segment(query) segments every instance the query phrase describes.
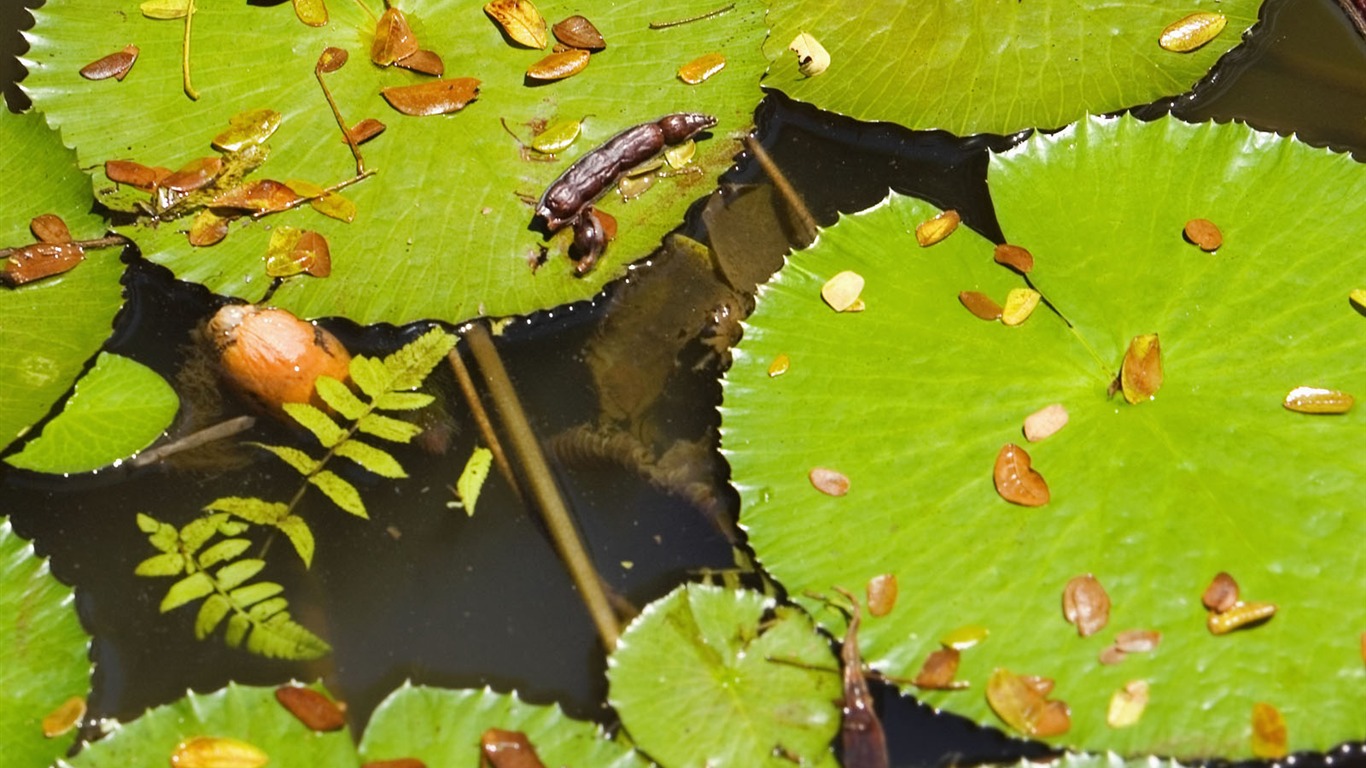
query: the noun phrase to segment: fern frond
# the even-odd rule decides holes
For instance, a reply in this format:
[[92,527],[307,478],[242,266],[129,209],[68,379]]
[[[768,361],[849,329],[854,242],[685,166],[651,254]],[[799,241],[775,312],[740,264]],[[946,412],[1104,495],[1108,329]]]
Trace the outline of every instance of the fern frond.
[[323,470],[308,478],[308,482],[315,486],[331,499],[334,503],[345,511],[362,518],[368,519],[368,515],[358,490],[350,483],[329,470]]
[[282,407],[286,414],[299,424],[310,431],[319,441],[324,448],[331,448],[347,439],[348,435],[347,430],[338,425],[329,415],[320,409],[308,403],[285,403]]
[[205,507],[206,512],[225,512],[256,525],[270,526],[279,530],[287,537],[306,566],[310,566],[315,547],[313,535],[307,524],[301,517],[292,514],[289,505],[281,502],[268,502],[261,499],[249,497],[220,497]]
[[178,552],[164,552],[141,561],[135,568],[135,575],[149,577],[163,577],[176,576],[185,570],[186,558]]
[[244,583],[265,568],[266,561],[256,558],[237,561],[222,567],[214,574],[213,579],[216,588],[221,591],[228,591]]
[[357,428],[361,432],[393,442],[408,443],[423,430],[414,424],[374,413],[370,413],[357,422]]
[[247,550],[251,544],[249,540],[242,538],[232,538],[220,541],[206,549],[198,558],[201,568],[209,568],[220,563],[235,559]]
[[323,402],[349,420],[353,421],[361,417],[370,407],[361,400],[342,382],[330,376],[320,375],[315,382],[315,390]]
[[387,392],[374,399],[374,407],[379,410],[418,410],[432,403],[435,399],[432,395],[418,392]]
[[456,337],[438,328],[433,328],[385,358],[383,364],[390,378],[388,390],[410,390],[419,387],[430,372],[441,362],[456,343]]
[[371,472],[386,478],[399,479],[408,477],[406,472],[398,461],[388,452],[358,440],[351,440],[336,446],[335,454],[350,459]]
[[321,463],[310,456],[305,452],[299,449],[283,446],[276,446],[260,443],[251,443],[273,454],[279,458],[302,475],[307,476],[318,469]]
[[201,570],[191,574],[173,584],[164,597],[160,606],[160,612],[165,613],[212,594],[214,590],[214,582],[207,572]]

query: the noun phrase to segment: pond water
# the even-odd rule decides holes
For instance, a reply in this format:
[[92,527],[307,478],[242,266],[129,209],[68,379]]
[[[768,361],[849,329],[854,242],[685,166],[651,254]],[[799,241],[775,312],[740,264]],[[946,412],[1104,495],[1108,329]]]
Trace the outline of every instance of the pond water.
[[[571,715],[607,721],[603,656],[593,629],[540,523],[495,474],[472,517],[448,507],[451,486],[477,436],[448,371],[440,369],[433,386],[448,405],[449,444],[436,452],[415,449],[396,453],[412,478],[361,486],[373,520],[360,521],[320,502],[305,510],[320,541],[311,571],[273,562],[269,576],[286,583],[295,616],[327,637],[335,653],[319,665],[264,660],[193,638],[190,613],[161,616],[156,609],[165,585],[132,576],[134,564],[151,553],[133,518],[142,510],[176,522],[188,520],[210,499],[238,493],[286,499],[298,478],[268,462],[244,467],[116,469],[81,477],[51,478],[7,469],[0,476],[0,507],[51,562],[57,578],[75,586],[81,618],[94,637],[92,714],[126,720],[192,690],[215,690],[230,680],[259,684],[320,677],[348,705],[358,727],[378,701],[405,680],[440,686],[515,689],[531,702],[559,702]],[[1189,120],[1244,120],[1261,129],[1297,133],[1304,141],[1366,155],[1366,45],[1332,0],[1269,0],[1257,33],[1190,94],[1137,111],[1144,117],[1170,111]],[[987,151],[1012,145],[1011,137],[958,137],[848,121],[771,95],[755,115],[759,139],[823,225],[884,198],[889,187],[964,212],[966,222],[990,237],[998,234],[985,186]],[[734,566],[730,539],[709,515],[621,469],[565,462],[556,469],[586,542],[608,584],[635,605],[645,605],[685,579]],[[598,420],[598,397],[586,359],[615,304],[607,297],[511,323],[497,343],[538,432],[546,436]],[[107,348],[142,361],[172,380],[186,364],[189,332],[221,303],[198,287],[176,283],[162,270],[134,260],[125,279],[129,300]],[[1048,750],[928,709],[885,688],[878,692],[896,765],[971,763],[1040,756]],[[681,364],[663,389],[655,427],[663,439],[708,441],[718,423],[719,368],[696,341],[681,346]],[[14,33],[38,0],[6,1],[0,9],[0,73],[8,85],[19,75],[11,56],[21,43]],[[327,323],[354,353],[383,354],[414,331]],[[708,479],[713,501],[732,518],[737,502],[720,461]],[[743,159],[723,185],[737,191],[767,180],[757,165]],[[741,236],[779,249],[776,222],[749,220]],[[262,421],[246,439],[288,443],[285,427]],[[663,333],[679,332],[678,314],[664,310],[641,319]],[[1359,748],[1300,762],[1366,765]],[[628,282],[646,286],[660,266],[640,265]],[[705,238],[699,203],[683,231]],[[244,411],[229,403],[225,417]]]

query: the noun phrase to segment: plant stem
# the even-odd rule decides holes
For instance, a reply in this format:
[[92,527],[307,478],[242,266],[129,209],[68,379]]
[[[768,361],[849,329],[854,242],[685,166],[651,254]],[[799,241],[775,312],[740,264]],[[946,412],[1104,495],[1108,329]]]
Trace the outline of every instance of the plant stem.
[[452,349],[447,357],[462,392],[483,438],[493,456],[494,461],[505,481],[523,503],[525,503],[520,486],[517,482],[506,453],[493,427],[487,411],[480,399],[469,371],[458,349]]
[[190,46],[192,22],[195,12],[195,0],[189,0],[186,10],[182,49],[182,69],[183,89],[187,96],[193,100],[199,100],[199,95],[191,81],[190,56]]
[[315,76],[319,83],[322,90],[347,144],[355,158],[358,177],[365,177],[366,173],[364,162],[359,146],[351,132],[348,128],[336,102],[324,80],[321,67],[315,67]]
[[473,323],[465,336],[517,457],[528,480],[528,484],[558,551],[582,597],[604,645],[610,651],[616,647],[620,630],[600,577],[579,536],[566,504],[560,494],[547,462],[486,327],[480,323]]
[[816,239],[818,228],[816,220],[804,203],[800,195],[759,142],[751,135],[747,135],[744,140],[745,147],[753,156],[770,179],[796,219],[800,230],[797,234],[804,241],[799,245],[806,246]]
[[671,21],[657,22],[650,22],[648,26],[653,30],[664,29],[687,24],[721,15],[735,8],[735,2],[705,13],[689,17]]
[[[93,249],[128,245],[132,241],[121,235],[112,235],[106,237],[89,240],[74,241],[70,244],[85,249]],[[10,247],[8,248],[0,248],[0,259],[6,259],[21,248]]]

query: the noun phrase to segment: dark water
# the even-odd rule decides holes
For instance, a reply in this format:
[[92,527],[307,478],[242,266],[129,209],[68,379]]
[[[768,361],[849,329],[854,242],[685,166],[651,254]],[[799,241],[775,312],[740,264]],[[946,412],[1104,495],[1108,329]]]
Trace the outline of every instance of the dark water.
[[[77,479],[48,478],[4,469],[0,475],[0,502],[19,531],[52,559],[54,574],[76,588],[80,616],[94,636],[92,715],[132,719],[145,708],[179,698],[186,688],[212,691],[229,680],[261,684],[321,676],[361,723],[382,697],[406,679],[431,685],[514,689],[533,702],[558,702],[573,715],[607,720],[603,658],[595,634],[537,518],[525,511],[495,474],[474,517],[446,508],[450,486],[476,437],[444,369],[434,384],[451,404],[454,435],[447,453],[397,452],[412,479],[381,484],[354,475],[374,519],[363,522],[315,500],[303,509],[319,538],[317,559],[308,572],[277,551],[264,577],[286,582],[294,614],[333,642],[335,653],[320,666],[267,661],[192,638],[193,608],[162,617],[156,609],[165,585],[132,576],[133,566],[151,552],[133,520],[139,510],[183,523],[208,501],[226,494],[289,498],[298,478],[269,463],[231,472],[111,471]],[[1331,0],[1271,0],[1256,34],[1192,93],[1138,111],[1145,118],[1170,110],[1188,120],[1239,120],[1345,151],[1366,152],[1366,46]],[[851,121],[770,96],[755,115],[759,138],[823,224],[881,200],[889,187],[965,213],[966,222],[989,236],[998,234],[984,180],[988,149],[1010,146],[1010,137],[959,137]],[[619,470],[558,466],[559,477],[589,548],[609,585],[640,606],[703,570],[732,566],[730,543],[695,507]],[[583,356],[608,304],[605,299],[518,321],[498,344],[538,432],[548,434],[597,419],[598,400]],[[108,348],[140,360],[171,378],[185,363],[184,340],[218,302],[199,288],[174,282],[159,268],[133,263],[125,282],[130,297]],[[878,692],[896,766],[972,763],[1044,756],[1048,750],[925,708],[884,688]],[[715,425],[720,392],[714,367],[673,376],[664,395],[669,409],[660,430],[673,438],[704,439]],[[10,55],[22,43],[13,33],[38,0],[0,0],[0,74],[7,85],[20,74]],[[330,326],[355,353],[382,354],[417,330]],[[1366,765],[1359,748],[1304,758],[1298,764]],[[282,444],[296,439],[277,424],[262,423],[247,437]],[[765,181],[760,169],[744,160],[725,180],[740,185]],[[734,515],[734,499],[719,476],[714,490]],[[702,226],[691,220],[684,229],[700,238]],[[15,90],[6,85],[6,100],[16,105]]]

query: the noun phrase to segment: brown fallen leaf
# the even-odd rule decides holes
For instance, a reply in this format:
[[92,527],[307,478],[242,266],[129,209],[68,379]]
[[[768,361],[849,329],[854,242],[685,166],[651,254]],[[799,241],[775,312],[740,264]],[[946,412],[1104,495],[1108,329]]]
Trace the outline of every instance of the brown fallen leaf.
[[591,54],[585,50],[571,48],[560,52],[551,53],[533,64],[526,70],[526,77],[533,80],[544,81],[551,81],[564,79],[580,72],[588,66]]
[[1003,668],[996,668],[989,677],[986,690],[988,702],[992,709],[1008,726],[1029,737],[1047,737],[1061,734],[1070,729],[1070,713],[1062,701],[1050,701],[1033,685],[1023,677]]
[[996,262],[1009,267],[1024,275],[1032,271],[1034,264],[1034,258],[1030,252],[1023,247],[1006,243],[995,245],[993,257]]
[[403,114],[415,116],[426,116],[452,113],[460,110],[477,97],[480,83],[477,78],[444,79],[412,85],[386,88],[381,91],[383,98],[396,110]]
[[444,62],[438,54],[432,51],[423,49],[400,59],[395,62],[397,66],[424,74],[439,77],[443,76],[445,71]]
[[206,157],[194,160],[162,179],[159,186],[163,188],[179,192],[188,192],[203,188],[211,183],[221,171],[223,166],[222,157]]
[[188,234],[188,239],[191,245],[197,247],[207,247],[222,241],[227,236],[229,228],[229,219],[219,215],[206,208],[200,210],[193,219]]
[[548,41],[545,20],[533,3],[528,0],[493,0],[484,6],[484,10],[500,27],[509,39],[522,46],[535,49],[544,49]]
[[990,297],[983,293],[975,291],[962,291],[958,297],[961,303],[975,316],[981,319],[990,321],[1000,319],[1002,315],[1002,307]]
[[41,215],[31,220],[30,225],[30,231],[39,242],[58,244],[71,243],[72,239],[69,229],[65,223],[59,216],[50,213]]
[[135,45],[129,45],[120,51],[103,57],[83,67],[79,72],[82,77],[91,80],[102,80],[112,77],[119,81],[124,79],[135,62],[140,52],[139,48]]
[[403,12],[393,7],[387,7],[376,23],[375,38],[371,47],[371,61],[380,66],[388,66],[419,51],[419,46],[416,36],[412,31]]
[[1108,594],[1096,577],[1089,573],[1071,578],[1065,586],[1063,597],[1063,613],[1067,622],[1075,625],[1080,636],[1084,637],[1100,632],[1108,623],[1111,605]]
[[143,191],[149,192],[160,182],[171,174],[170,169],[149,167],[137,162],[125,160],[110,160],[105,162],[105,174],[110,180],[120,184],[126,184]]
[[890,613],[895,606],[898,595],[898,584],[896,575],[892,573],[884,573],[871,578],[866,585],[866,600],[869,614],[875,617],[881,617]]
[[81,721],[87,710],[86,700],[80,696],[72,696],[52,711],[43,717],[41,724],[43,735],[47,738],[54,738],[70,731]]
[[481,735],[481,766],[486,765],[492,768],[545,768],[537,755],[533,746],[525,734],[521,732],[490,728]]
[[1135,336],[1131,341],[1121,367],[1121,388],[1126,401],[1133,405],[1153,398],[1163,384],[1163,374],[1160,345],[1158,333]]
[[349,133],[356,144],[361,144],[374,138],[384,131],[386,128],[385,124],[378,120],[371,118],[365,118],[349,129]]
[[294,685],[284,685],[276,688],[275,697],[280,704],[311,730],[322,732],[339,730],[346,725],[345,712],[341,706],[315,689]]
[[1253,705],[1251,746],[1254,757],[1265,759],[1277,759],[1285,757],[1289,753],[1287,728],[1283,716],[1273,705],[1263,702],[1258,702]]
[[1232,608],[1237,604],[1239,596],[1239,587],[1235,579],[1229,574],[1225,572],[1219,572],[1212,580],[1202,595],[1202,603],[1207,609],[1216,613],[1222,613]]
[[84,258],[84,251],[80,246],[73,243],[35,243],[14,250],[4,262],[3,271],[0,271],[0,280],[10,286],[17,286],[69,271],[79,264]]
[[214,208],[231,208],[259,212],[274,212],[283,210],[300,201],[300,196],[286,184],[274,180],[264,179],[230,189],[215,197],[210,204]]
[[930,690],[955,690],[968,687],[967,681],[955,681],[961,655],[955,647],[937,649],[927,657],[917,675],[912,682],[918,688]]
[[555,24],[552,29],[556,38],[567,46],[593,51],[603,50],[606,46],[605,40],[599,30],[586,17],[579,15],[573,15]]
[[993,478],[997,492],[1005,501],[1024,506],[1041,506],[1047,504],[1050,499],[1049,489],[1042,475],[1032,468],[1030,457],[1024,449],[1014,444],[1007,444],[999,451],[994,465]]

